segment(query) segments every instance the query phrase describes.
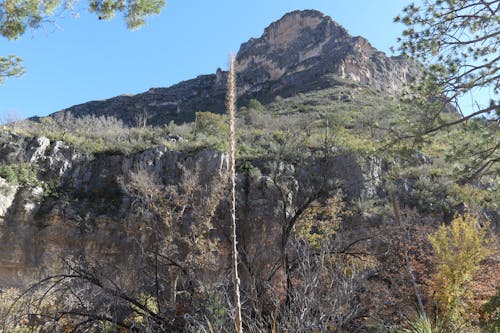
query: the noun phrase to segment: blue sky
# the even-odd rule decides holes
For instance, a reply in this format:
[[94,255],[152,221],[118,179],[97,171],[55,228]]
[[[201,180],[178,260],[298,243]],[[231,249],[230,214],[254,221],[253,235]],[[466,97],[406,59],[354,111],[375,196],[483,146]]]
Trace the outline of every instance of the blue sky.
[[92,100],[103,99],[126,93],[140,93],[152,87],[165,87],[201,74],[214,73],[217,67],[226,68],[228,54],[237,52],[240,44],[252,37],[258,37],[268,25],[290,11],[298,9],[317,9],[330,16],[342,25],[353,35],[360,35],[366,38],[377,48],[390,54],[390,46],[394,45],[403,27],[392,22],[393,17],[398,15],[409,0],[241,0],[170,0],[161,15],[150,18],[146,26],[136,31],[128,31],[121,17],[117,16],[113,21],[100,21],[85,9],[86,2],[80,2],[79,18],[74,18],[69,12],[63,17],[55,18],[55,23],[46,25],[43,29],[28,33],[17,41],[0,40],[0,51],[2,55],[15,54],[24,58],[27,72],[21,79],[7,79],[5,84],[0,86],[0,117],[10,113],[23,117],[36,115],[43,116],[70,106]]

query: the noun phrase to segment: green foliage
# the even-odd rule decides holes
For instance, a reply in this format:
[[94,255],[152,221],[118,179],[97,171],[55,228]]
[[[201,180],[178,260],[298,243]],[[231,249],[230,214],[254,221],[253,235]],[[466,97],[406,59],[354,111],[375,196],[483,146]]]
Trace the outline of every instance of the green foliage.
[[[323,153],[327,147],[333,152],[346,151],[355,152],[361,155],[383,154],[399,157],[398,149],[408,148],[403,144],[392,145],[388,139],[395,128],[399,128],[415,110],[410,106],[402,106],[394,99],[386,98],[366,89],[357,90],[350,102],[336,101],[337,95],[345,92],[339,88],[330,88],[284,99],[267,105],[260,111],[254,110],[260,108],[257,101],[250,103],[253,107],[237,114],[238,130],[237,137],[239,158],[254,158],[279,155],[283,158],[295,159]],[[89,117],[69,119],[56,123],[50,118],[42,118],[39,124],[32,124],[23,130],[32,135],[43,135],[55,140],[63,140],[82,148],[90,153],[99,152],[130,153],[157,145],[166,145],[172,148],[184,150],[197,150],[207,147],[225,151],[227,127],[224,116],[208,112],[198,112],[194,123],[178,125],[172,124],[166,127],[129,128],[119,121],[108,117]],[[425,154],[437,160],[443,160],[452,145],[474,139],[452,133],[444,136],[426,148]],[[184,137],[183,143],[167,142],[163,139],[167,133]],[[297,110],[303,107],[311,108],[309,112],[301,113]]]
[[[52,141],[63,141],[82,150],[88,154],[105,153],[110,154],[129,154],[160,145],[172,147],[183,145],[181,142],[173,142],[167,141],[167,135],[179,135],[184,137],[185,133],[189,133],[191,129],[186,129],[182,125],[172,131],[172,128],[158,127],[127,127],[120,121],[112,117],[100,116],[102,117],[90,116],[80,118],[66,117],[62,122],[56,122],[52,118],[48,117],[41,118],[39,122],[26,122],[11,126],[15,131],[30,136],[43,136],[48,138]],[[180,133],[176,130],[183,131]]]
[[[2,14],[0,17],[0,34],[9,39],[16,39],[25,33],[27,29],[39,29],[47,18],[53,16],[59,11],[73,10],[75,2],[70,0],[51,0],[47,1],[35,0],[22,1],[18,0],[4,0],[2,3]],[[90,11],[96,14],[99,18],[106,19],[110,19],[114,17],[116,13],[123,13],[128,28],[133,29],[140,27],[145,24],[145,18],[150,15],[154,14],[158,14],[165,5],[165,0],[143,0],[126,2],[115,0],[90,0],[88,6]]]
[[[135,306],[137,305],[132,305],[133,311],[134,309],[134,314],[129,320],[135,323],[146,325],[150,318],[143,313],[143,309],[147,309],[153,313],[158,313],[158,303],[155,297],[146,293],[142,293],[137,297],[137,301],[140,303],[141,307]],[[105,324],[109,324],[107,321]]]
[[449,189],[451,185],[451,180],[446,177],[430,177],[423,175],[418,178],[415,183],[410,196],[410,200],[413,201],[416,206],[420,208],[421,211],[429,213],[449,213],[451,210],[450,203],[447,197]]
[[469,211],[475,212],[479,212],[486,209],[497,210],[500,208],[500,193],[498,190],[498,182],[492,181],[481,188],[467,184],[463,185],[454,184],[451,189],[450,194],[454,201],[454,205],[464,204],[468,207]]
[[466,309],[466,301],[469,297],[469,291],[468,287],[479,264],[489,252],[485,244],[486,240],[487,224],[479,229],[477,218],[470,214],[462,216],[456,216],[449,226],[442,225],[435,233],[428,236],[438,260],[434,282],[435,300],[443,318],[448,322],[459,324],[463,322],[462,317]]
[[[6,0],[2,2],[2,15],[0,18],[0,32],[2,36],[11,39],[15,39],[24,34],[27,28],[36,29],[40,28],[43,22],[43,19],[54,14],[54,11],[61,5],[61,1],[56,0],[48,1],[32,0],[28,1],[10,0]],[[69,5],[69,1],[65,1],[65,4]]]
[[[265,126],[260,125],[259,129],[266,129],[266,127],[281,128],[296,135],[304,136],[304,142],[308,148],[315,150],[327,147],[333,148],[337,151],[353,151],[362,155],[372,155],[382,152],[386,153],[391,142],[392,133],[396,132],[401,128],[411,127],[403,124],[415,112],[415,108],[408,104],[402,103],[393,97],[384,95],[365,87],[356,87],[348,90],[345,85],[306,93],[280,100],[266,106],[267,112],[260,118],[272,116],[270,120],[261,121]],[[252,123],[246,122],[248,126],[255,126],[256,121]]]
[[35,165],[27,163],[23,163],[19,164],[14,164],[4,165],[0,166],[0,177],[6,179],[9,183],[16,184],[23,186],[41,186],[42,182],[38,180],[37,173],[37,168]]
[[295,226],[295,232],[298,238],[308,243],[314,248],[318,249],[327,242],[330,241],[337,231],[340,225],[345,206],[340,194],[326,200],[324,204],[317,203],[308,207]]
[[479,175],[494,175],[499,173],[500,169],[497,162],[500,158],[500,129],[497,123],[483,118],[477,118],[463,124],[455,131],[450,136],[450,142],[449,149],[444,152],[446,160],[453,165],[453,172],[459,177],[466,181],[473,179]]
[[354,203],[354,208],[357,213],[361,215],[377,215],[381,213],[383,208],[381,205],[381,203],[378,199],[374,198],[369,198],[366,196],[361,196],[355,200]]
[[195,138],[200,142],[202,146],[221,151],[227,151],[228,145],[228,127],[225,115],[221,115],[209,112],[197,112],[193,129]]
[[440,214],[448,219],[452,217],[453,206],[462,203],[456,201],[451,195],[454,184],[454,178],[450,174],[448,165],[438,158],[431,160],[423,161],[420,159],[426,159],[425,155],[410,152],[411,156],[406,156],[402,153],[403,158],[398,160],[398,165],[391,170],[391,177],[398,183],[400,188],[407,188],[403,191],[399,190],[399,194],[403,204],[416,208],[421,212],[435,214]]
[[97,15],[101,18],[108,20],[113,18],[117,12],[123,13],[128,29],[137,29],[144,25],[146,17],[155,14],[159,14],[161,10],[167,3],[163,0],[143,0],[128,2],[117,0],[91,0],[89,3],[89,10]]
[[500,286],[496,286],[496,293],[483,307],[485,314],[486,319],[484,325],[484,331],[487,333],[500,333]]
[[226,120],[226,116],[208,112],[196,112],[194,131],[195,135],[204,134],[208,136],[227,137],[228,133],[228,129]]
[[225,306],[225,301],[223,297],[219,292],[215,290],[216,291],[208,291],[203,303],[203,306],[206,318],[209,324],[213,327],[224,327],[226,324],[226,318],[228,314],[227,308]]
[[251,99],[248,103],[247,108],[251,110],[259,111],[260,112],[265,111],[265,109],[263,105],[257,100],[255,99]]
[[412,319],[408,320],[406,324],[407,328],[403,328],[397,331],[397,333],[452,333],[452,331],[445,329],[445,325],[441,322],[436,320],[435,324],[426,314],[420,314]]
[[237,165],[237,171],[242,172],[247,172],[249,177],[252,179],[257,179],[261,176],[261,172],[260,169],[254,166],[251,161],[250,161],[247,160],[242,163],[243,164]]
[[[48,18],[55,17],[65,11],[72,11],[77,1],[69,0],[3,0],[0,4],[0,35],[10,40],[18,39],[21,36],[29,29],[36,30],[42,27],[48,20]],[[133,1],[111,0],[90,0],[88,6],[89,11],[96,14],[99,19],[112,19],[116,13],[122,13],[128,29],[135,29],[139,28],[145,24],[146,17],[155,14],[159,14],[161,10],[165,5],[165,0],[139,0]],[[11,55],[9,56],[0,56],[0,84],[6,77],[18,76],[24,74],[24,69],[21,64],[22,60],[16,56]]]
[[20,76],[24,73],[24,69],[22,65],[22,59],[14,55],[10,55],[5,57],[0,55],[0,84],[4,82],[5,78],[9,77]]
[[490,88],[498,93],[498,75],[498,37],[500,33],[500,17],[498,13],[498,1],[491,2],[476,0],[455,0],[451,1],[433,0],[419,6],[413,3],[404,8],[403,15],[395,18],[395,22],[401,22],[407,26],[400,40],[402,51],[422,61],[429,66],[428,76],[429,80],[423,84],[435,83],[434,88],[439,86],[438,94],[452,95],[447,97],[456,97],[476,87]]
[[[463,146],[459,140],[452,154],[460,156],[467,155],[474,163],[465,164],[463,171],[471,179],[500,162],[498,137],[500,114],[498,72],[500,59],[498,53],[500,30],[500,16],[498,12],[498,1],[465,0],[432,0],[424,3],[420,6],[412,3],[405,8],[402,15],[395,18],[395,22],[401,22],[407,26],[400,40],[403,52],[421,61],[426,69],[422,78],[414,85],[411,98],[412,102],[419,105],[418,122],[412,122],[414,129],[406,133],[420,144],[425,136],[455,125],[461,124],[478,115],[484,116],[484,125],[480,130],[468,128],[475,133],[474,140],[467,140]],[[457,105],[457,99],[467,93],[472,94],[479,90],[489,93],[491,99],[489,103],[484,101],[477,101],[475,111],[462,118],[449,119],[447,111],[451,102]]]
[[[257,101],[250,101],[246,111],[237,113],[238,130],[237,137],[238,157],[251,159],[260,157],[277,156],[284,159],[297,160],[313,155],[324,155],[327,150],[331,152],[350,151],[365,155],[377,154],[382,151],[387,152],[387,137],[390,132],[387,128],[397,125],[405,114],[414,110],[399,108],[396,100],[379,96],[369,90],[359,89],[350,102],[336,101],[337,96],[345,92],[339,88],[330,88],[280,100],[264,107]],[[16,131],[34,136],[45,136],[54,141],[61,140],[82,149],[89,154],[98,153],[120,153],[129,154],[159,145],[164,145],[170,148],[188,151],[195,151],[207,147],[226,152],[227,140],[227,126],[225,116],[207,112],[197,112],[195,123],[176,125],[171,123],[166,127],[152,127],[130,128],[114,118],[89,116],[80,118],[67,117],[62,120],[55,121],[49,117],[42,118],[37,122],[13,125]],[[182,136],[182,142],[166,141],[167,134]],[[307,108],[311,111],[303,113],[297,110]],[[371,117],[369,122],[364,120],[368,113]]]

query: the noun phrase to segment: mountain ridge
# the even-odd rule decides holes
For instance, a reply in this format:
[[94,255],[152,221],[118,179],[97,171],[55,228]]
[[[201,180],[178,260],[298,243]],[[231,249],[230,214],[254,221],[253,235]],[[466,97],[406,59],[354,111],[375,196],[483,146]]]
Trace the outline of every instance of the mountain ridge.
[[[251,38],[241,45],[236,57],[237,84],[240,105],[253,98],[265,103],[273,101],[277,96],[284,97],[343,84],[346,80],[351,84],[369,86],[382,93],[399,95],[403,87],[409,83],[418,73],[417,65],[400,56],[390,57],[375,48],[363,37],[350,35],[348,31],[330,17],[316,10],[302,10],[288,13],[265,28],[263,34],[257,38]],[[80,117],[90,115],[115,117],[130,126],[138,125],[139,119],[147,119],[147,125],[162,125],[172,121],[179,123],[193,120],[196,111],[224,112],[226,72],[218,68],[215,74],[201,75],[189,80],[182,81],[169,87],[152,88],[145,92],[133,95],[121,95],[104,100],[87,102],[64,109],[50,115],[59,122],[69,116]]]

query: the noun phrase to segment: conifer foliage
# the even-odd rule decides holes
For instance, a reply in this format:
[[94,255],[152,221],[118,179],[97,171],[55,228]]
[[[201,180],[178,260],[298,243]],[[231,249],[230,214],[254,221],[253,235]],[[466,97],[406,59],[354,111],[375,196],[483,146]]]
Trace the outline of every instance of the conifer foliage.
[[[413,2],[404,8],[402,15],[396,17],[394,21],[403,23],[406,27],[400,39],[400,49],[403,53],[421,62],[425,68],[423,77],[415,83],[412,93],[412,103],[420,108],[418,119],[412,123],[412,131],[417,143],[424,141],[422,137],[459,124],[481,139],[471,152],[469,146],[463,144],[462,151],[473,160],[465,178],[469,180],[496,167],[500,159],[498,124],[500,120],[500,72],[500,0],[429,0],[431,1]],[[458,99],[470,95],[475,102],[472,111],[462,112]],[[460,117],[450,117],[450,112],[456,109],[461,113]],[[484,118],[484,122],[477,121],[479,116]]]
[[445,102],[455,102],[456,98],[475,89],[480,88],[488,90],[491,94],[491,99],[488,105],[478,105],[477,111],[469,117],[496,111],[498,120],[499,110],[498,94],[500,87],[499,63],[500,59],[499,51],[500,43],[500,0],[434,0],[425,2],[422,6],[412,3],[404,9],[403,15],[395,18],[395,22],[401,22],[407,26],[400,41],[403,52],[423,62],[428,68],[426,79],[419,88],[428,94],[434,94],[434,97],[446,96]]
[[[2,0],[0,3],[0,36],[13,40],[20,38],[23,34],[29,30],[36,30],[40,28],[45,24],[52,22],[56,16],[68,11],[71,12],[78,1],[70,0]],[[159,14],[162,9],[165,5],[165,0],[136,0],[132,1],[114,0],[90,0],[88,4],[88,8],[90,12],[95,13],[98,18],[106,20],[112,19],[118,13],[122,13],[127,27],[133,30],[142,27],[146,22],[147,17],[154,14]],[[22,75],[24,71],[22,64],[22,59],[14,55],[0,56],[0,84],[5,78]]]

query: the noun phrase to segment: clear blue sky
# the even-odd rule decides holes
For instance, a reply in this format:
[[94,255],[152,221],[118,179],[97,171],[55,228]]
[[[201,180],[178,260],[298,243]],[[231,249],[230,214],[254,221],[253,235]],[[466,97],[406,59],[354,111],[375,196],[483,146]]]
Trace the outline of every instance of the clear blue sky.
[[0,86],[0,117],[11,112],[23,117],[36,115],[43,116],[70,106],[88,101],[109,98],[120,94],[144,92],[151,87],[165,87],[201,74],[214,73],[217,67],[226,68],[228,54],[237,52],[240,44],[252,37],[259,37],[268,25],[290,11],[298,9],[317,9],[330,16],[348,30],[351,34],[364,36],[377,48],[390,54],[390,46],[394,45],[403,27],[391,21],[409,1],[405,0],[294,0],[170,0],[161,15],[150,18],[146,26],[136,31],[127,30],[121,17],[117,17],[112,21],[100,21],[94,16],[87,13],[85,0],[80,3],[80,18],[71,18],[71,14],[66,14],[66,18],[55,18],[55,24],[47,24],[44,29],[27,34],[18,41],[0,40],[0,51],[2,55],[15,54],[24,58],[27,72],[22,78],[8,79],[5,84]]

